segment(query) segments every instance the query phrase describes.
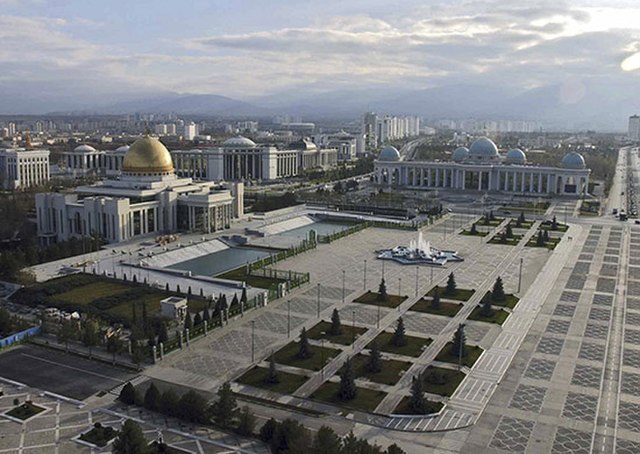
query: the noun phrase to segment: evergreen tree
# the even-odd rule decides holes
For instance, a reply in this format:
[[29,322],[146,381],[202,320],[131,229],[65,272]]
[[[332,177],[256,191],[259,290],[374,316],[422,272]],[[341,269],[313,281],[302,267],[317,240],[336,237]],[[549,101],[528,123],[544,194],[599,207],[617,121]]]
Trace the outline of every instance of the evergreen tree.
[[540,246],[538,247],[544,246],[544,239],[543,232],[540,230],[539,229],[537,236],[536,242],[536,246]]
[[140,426],[134,421],[128,418],[123,425],[122,429],[113,444],[113,454],[146,454],[151,452],[142,430]]
[[230,305],[230,307],[235,307],[239,305],[239,300],[237,294],[234,293],[234,295]]
[[391,445],[390,445],[385,452],[385,454],[405,454],[407,453],[396,444],[395,443]]
[[445,295],[450,295],[450,296],[455,294],[457,289],[457,285],[455,281],[454,273],[453,272],[449,274],[446,286],[445,291],[444,290]]
[[178,283],[176,286],[176,292],[180,294],[181,292],[180,286]]
[[194,391],[191,390],[182,395],[178,402],[178,416],[187,421],[197,423],[202,423],[206,422],[206,415],[205,400]]
[[217,391],[218,396],[218,400],[211,405],[209,412],[210,414],[218,425],[224,428],[230,427],[237,413],[237,403],[229,382],[225,382]]
[[265,384],[276,384],[280,382],[277,372],[276,364],[273,351],[269,359],[269,368],[263,380]]
[[470,234],[473,235],[477,235],[478,233],[475,222],[471,226],[470,230]]
[[309,449],[310,441],[310,437],[308,432],[302,424],[292,419],[286,419],[279,424],[277,424],[273,435],[270,441],[270,448],[273,453],[304,453]]
[[431,304],[431,308],[434,310],[439,310],[441,306],[440,297],[440,291],[438,287],[435,287],[433,293]]
[[169,389],[162,394],[160,401],[160,411],[164,414],[170,416],[177,416],[179,412],[178,411],[179,399],[173,389]]
[[370,355],[369,355],[366,368],[371,373],[379,373],[382,369],[382,359],[380,350],[376,341],[374,341],[370,350]]
[[313,355],[313,351],[311,350],[305,326],[301,331],[299,343],[299,350],[296,356],[300,359],[305,359],[309,358]]
[[490,299],[496,302],[502,302],[506,301],[506,296],[504,291],[503,282],[500,276],[498,276],[494,284],[493,289],[491,292],[491,297]]
[[466,348],[466,337],[464,331],[464,324],[459,324],[458,328],[454,334],[453,341],[451,347],[451,355],[458,357],[460,356],[465,357],[467,353]]
[[490,210],[489,213],[489,217],[491,221],[495,220],[495,216],[493,210]]
[[137,366],[138,370],[140,370],[140,367],[146,356],[143,348],[135,344],[132,346],[131,359],[133,363]]
[[189,329],[189,331],[192,331],[193,325],[191,317],[191,314],[187,311],[184,322],[184,330],[186,334],[186,330]]
[[161,322],[159,326],[158,341],[164,344],[168,342],[169,337],[168,330],[166,322]]
[[237,434],[244,436],[249,436],[254,434],[255,427],[257,420],[255,416],[251,411],[247,405],[239,412],[238,421]]
[[341,439],[332,428],[323,425],[318,431],[314,438],[311,453],[314,454],[339,454],[341,450]]
[[340,384],[339,388],[338,397],[343,401],[347,401],[352,400],[356,397],[357,389],[355,383],[355,376],[351,360],[349,357],[345,362],[340,373]]
[[99,344],[100,338],[100,334],[98,330],[97,324],[92,320],[87,320],[84,326],[82,340],[83,344],[89,349],[89,354],[90,360],[92,357],[92,351],[95,346]]
[[513,238],[513,231],[511,225],[511,223],[509,222],[506,227],[506,237],[509,238]]
[[426,403],[424,398],[423,381],[422,377],[419,375],[417,375],[412,378],[411,393],[411,397],[410,402],[412,411],[417,414],[424,414],[426,410]]
[[345,436],[342,440],[342,447],[341,454],[356,453],[360,453],[362,449],[359,439],[351,432]]
[[129,382],[127,382],[120,391],[119,398],[120,401],[128,405],[133,405],[137,399],[135,397],[136,391],[133,385]]
[[331,318],[331,325],[328,331],[330,336],[336,336],[342,334],[342,328],[339,314],[338,310],[334,308]]
[[161,396],[159,391],[153,382],[147,389],[144,396],[144,407],[151,411],[158,411],[160,408],[160,404]]
[[147,328],[148,324],[147,310],[145,302],[143,300],[142,305],[142,324],[145,329]]
[[202,318],[199,312],[194,316],[194,326],[198,326],[202,324]]
[[521,224],[526,222],[525,216],[523,211],[521,211],[520,214],[519,218],[518,218]]
[[259,439],[266,443],[270,443],[274,436],[279,424],[274,418],[270,418],[270,419],[266,421],[264,425],[260,428]]
[[68,345],[69,341],[75,339],[77,336],[77,324],[72,320],[68,320],[64,319],[61,324],[58,331],[57,338],[59,343],[64,343],[65,347],[65,351],[69,352],[68,351]]
[[211,317],[210,318],[210,313],[208,308],[205,308],[203,312],[203,321],[208,323],[209,322]]
[[551,230],[558,230],[558,225],[556,216],[553,216],[552,222],[551,225]]
[[507,242],[507,236],[506,231],[503,230],[500,234],[500,242],[504,244],[508,243]]
[[377,300],[381,302],[386,302],[388,298],[386,284],[384,278],[380,282],[378,291]]
[[165,286],[165,291],[168,292],[170,291],[169,285],[168,281]]
[[543,238],[545,243],[549,241],[549,234],[547,230],[544,230],[543,233]]
[[246,307],[248,301],[247,296],[247,292],[246,287],[243,287],[241,296],[240,300],[244,307]]
[[493,315],[492,302],[493,300],[494,302],[493,294],[490,290],[485,296],[482,301],[482,307],[480,313],[483,317],[490,317]]
[[401,316],[397,321],[396,329],[390,341],[391,345],[398,347],[402,347],[407,345],[408,341],[406,337],[404,323]]
[[118,335],[112,334],[107,340],[106,347],[107,351],[112,354],[112,363],[115,364],[116,355],[120,353],[123,349],[123,344]]
[[133,326],[137,326],[138,325],[137,312],[137,304],[134,300],[132,303],[132,324]]
[[487,214],[485,213],[484,217],[483,218],[483,222],[485,226],[491,225],[490,224],[490,220]]

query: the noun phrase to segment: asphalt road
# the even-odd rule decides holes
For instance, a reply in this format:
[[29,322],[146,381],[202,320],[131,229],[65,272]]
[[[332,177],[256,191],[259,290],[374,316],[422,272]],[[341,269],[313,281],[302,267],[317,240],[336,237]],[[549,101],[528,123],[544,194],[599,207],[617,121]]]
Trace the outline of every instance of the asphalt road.
[[26,344],[0,354],[0,376],[37,388],[75,399],[82,400],[102,390],[106,391],[131,379],[134,375],[125,370],[75,356],[31,345]]

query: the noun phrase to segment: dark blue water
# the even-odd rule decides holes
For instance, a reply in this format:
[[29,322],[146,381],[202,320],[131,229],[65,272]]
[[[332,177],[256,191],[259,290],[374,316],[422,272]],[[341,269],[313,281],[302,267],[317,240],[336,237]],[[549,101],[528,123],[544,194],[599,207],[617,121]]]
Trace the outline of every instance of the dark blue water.
[[308,238],[308,234],[311,229],[315,230],[318,235],[327,235],[336,232],[342,231],[352,226],[352,224],[344,224],[335,222],[321,221],[301,227],[279,233],[279,235],[299,238],[300,240]]
[[214,276],[238,267],[247,263],[277,253],[274,251],[270,252],[269,250],[240,247],[226,249],[172,265],[168,268],[189,271],[196,275]]

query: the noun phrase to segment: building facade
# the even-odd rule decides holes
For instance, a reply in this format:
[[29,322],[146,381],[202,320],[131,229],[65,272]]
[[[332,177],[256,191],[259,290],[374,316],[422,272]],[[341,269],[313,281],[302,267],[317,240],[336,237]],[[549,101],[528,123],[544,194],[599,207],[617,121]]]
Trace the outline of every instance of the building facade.
[[24,189],[30,187],[37,186],[49,181],[50,175],[49,150],[43,149],[35,149],[31,150],[20,148],[0,150],[0,176],[3,189]]
[[473,142],[469,149],[462,147],[453,152],[451,161],[403,161],[398,151],[392,147],[386,147],[375,162],[374,171],[374,179],[379,185],[412,189],[432,189],[443,188],[457,190],[499,192],[518,194],[533,194],[582,195],[587,193],[590,170],[586,168],[584,159],[579,153],[571,152],[564,156],[559,167],[528,166],[524,152],[518,149],[511,150],[504,156],[500,155],[496,146],[490,139],[483,137]]
[[209,233],[230,227],[232,220],[243,215],[244,188],[242,182],[223,186],[212,181],[196,182],[191,178],[184,178],[176,174],[170,152],[156,139],[144,137],[134,142],[124,155],[120,172],[116,178],[109,178],[92,185],[77,187],[73,193],[42,193],[36,195],[37,233],[44,244],[87,236],[98,236],[109,242],[121,242],[138,236],[183,231]]
[[629,139],[636,141],[640,141],[640,116],[634,115],[630,117],[629,116],[628,135]]

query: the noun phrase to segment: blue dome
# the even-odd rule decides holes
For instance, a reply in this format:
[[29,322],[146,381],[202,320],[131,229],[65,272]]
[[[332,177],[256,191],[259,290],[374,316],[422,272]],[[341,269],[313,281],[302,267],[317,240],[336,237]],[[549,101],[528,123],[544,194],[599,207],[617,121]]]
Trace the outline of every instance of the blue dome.
[[526,157],[525,153],[521,150],[517,148],[508,151],[505,161],[509,164],[526,164]]
[[467,158],[469,154],[469,150],[465,147],[458,147],[452,154],[452,160],[455,162],[459,162],[463,161]]
[[576,152],[569,152],[563,157],[562,162],[562,167],[569,169],[584,169],[586,166],[585,161],[582,155]]
[[497,160],[499,157],[498,149],[494,142],[490,139],[486,137],[480,137],[472,143],[469,149],[469,155],[471,159],[480,160]]
[[398,150],[394,147],[392,146],[386,146],[381,152],[378,157],[379,162],[380,161],[399,161],[400,159],[400,154]]

